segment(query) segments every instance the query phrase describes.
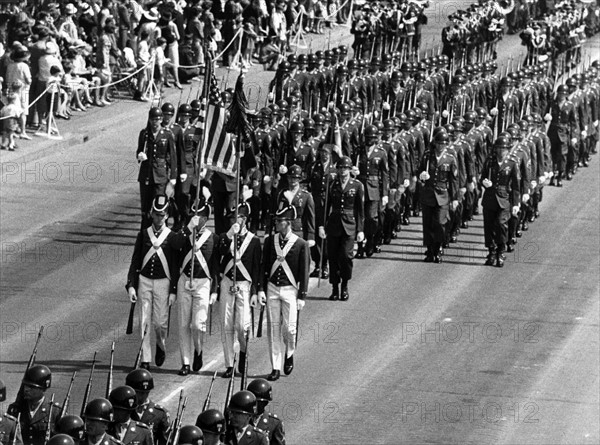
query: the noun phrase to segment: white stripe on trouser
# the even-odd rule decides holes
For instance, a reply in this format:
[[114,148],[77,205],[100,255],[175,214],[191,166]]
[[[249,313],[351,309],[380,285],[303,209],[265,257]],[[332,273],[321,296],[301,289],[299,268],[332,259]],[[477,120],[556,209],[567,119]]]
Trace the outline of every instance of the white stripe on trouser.
[[[226,368],[233,366],[234,352],[234,346],[236,335],[242,352],[246,350],[245,339],[245,332],[251,328],[250,304],[250,281],[237,281],[236,285],[240,288],[241,297],[236,298],[229,292],[230,288],[233,284],[232,280],[225,276],[222,280],[220,287],[220,297],[219,302],[222,326],[223,327],[221,336],[223,347]],[[235,300],[235,310],[234,307],[234,298]],[[235,320],[233,319],[235,312]]]
[[151,337],[151,328],[154,328],[156,336],[156,343],[166,352],[166,338],[168,322],[168,299],[170,287],[170,281],[168,278],[158,279],[150,279],[140,275],[137,293],[141,303],[140,307],[141,317],[140,329],[143,336],[144,328],[148,324],[148,331],[143,342],[141,362],[152,362]]
[[287,357],[291,356],[295,350],[295,339],[297,319],[297,289],[292,285],[279,287],[271,283],[268,283],[267,294],[267,313],[269,350],[271,358],[272,369],[281,371],[283,366],[283,355],[287,350]]
[[192,282],[194,289],[191,291],[185,288],[189,281],[189,277],[181,273],[178,283],[177,292],[178,310],[179,332],[179,344],[182,364],[189,365],[193,358],[194,350],[201,352],[202,350],[208,315],[208,311],[211,281],[207,278],[195,278]]

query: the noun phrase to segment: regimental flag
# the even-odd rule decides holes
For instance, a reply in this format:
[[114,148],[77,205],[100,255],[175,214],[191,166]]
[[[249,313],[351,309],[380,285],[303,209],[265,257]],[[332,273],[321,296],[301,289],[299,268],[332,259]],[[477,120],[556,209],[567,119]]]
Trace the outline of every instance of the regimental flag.
[[234,171],[236,159],[232,139],[225,129],[226,112],[214,72],[212,60],[207,57],[206,66],[205,81],[210,83],[205,87],[208,88],[208,94],[204,94],[197,124],[197,128],[206,130],[206,135],[202,135],[203,144],[201,154],[203,167],[231,176],[236,176]]

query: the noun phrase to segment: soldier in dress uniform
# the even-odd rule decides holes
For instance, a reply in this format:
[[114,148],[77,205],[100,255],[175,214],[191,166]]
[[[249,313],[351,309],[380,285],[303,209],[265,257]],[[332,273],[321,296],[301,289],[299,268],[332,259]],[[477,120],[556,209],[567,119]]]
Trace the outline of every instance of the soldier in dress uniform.
[[207,228],[207,222],[210,216],[211,208],[207,202],[210,196],[207,188],[203,187],[202,199],[198,203],[198,209],[193,206],[189,223],[183,230],[176,235],[176,243],[179,247],[179,276],[177,286],[177,291],[179,322],[179,344],[182,363],[179,375],[188,375],[190,371],[190,361],[192,361],[192,369],[195,373],[201,369],[203,362],[202,354],[208,316],[209,308],[217,299],[219,276],[219,263],[218,236]]
[[166,356],[166,336],[167,332],[169,307],[174,301],[176,297],[177,257],[177,247],[175,243],[175,234],[166,225],[167,214],[169,205],[167,196],[157,196],[154,200],[152,207],[152,224],[138,233],[133,253],[126,286],[130,300],[135,303],[139,296],[142,304],[140,305],[141,319],[140,327],[142,336],[146,329],[148,330],[143,342],[141,361],[141,366],[148,369],[151,356],[151,327],[153,327],[156,335],[156,343],[155,364],[160,367],[164,363]]
[[272,401],[272,388],[269,382],[264,379],[261,378],[253,380],[246,389],[255,395],[257,401],[256,412],[255,416],[251,420],[251,424],[262,431],[267,436],[270,445],[285,445],[285,435],[282,421],[275,414],[265,411],[266,406]]
[[312,195],[301,186],[300,182],[304,175],[301,167],[297,165],[291,165],[287,173],[288,183],[286,189],[280,192],[278,198],[278,207],[282,205],[285,207],[291,205],[295,207],[296,213],[296,217],[292,223],[292,230],[298,235],[308,242],[309,248],[312,248],[315,244],[315,204]]
[[508,224],[511,213],[515,218],[519,211],[520,195],[520,176],[517,157],[508,155],[512,145],[511,136],[503,132],[496,140],[494,146],[495,154],[487,158],[481,174],[480,182],[484,190],[482,202],[484,221],[484,228],[485,244],[489,252],[485,264],[503,267],[505,258],[504,254],[508,241]]
[[178,437],[178,441],[176,445],[204,445],[204,436],[202,430],[198,427],[194,425],[185,425],[180,428]]
[[26,445],[44,445],[48,426],[50,423],[50,430],[52,434],[57,419],[59,415],[60,405],[54,404],[51,409],[49,405],[49,401],[45,396],[46,391],[51,387],[52,374],[49,368],[43,365],[34,365],[26,371],[22,381],[23,389],[23,397],[21,403],[18,405],[14,403],[9,405],[8,410],[9,415],[20,419],[20,429],[22,436],[23,443]]
[[295,350],[297,326],[297,314],[304,306],[308,287],[310,260],[310,250],[306,241],[292,232],[292,222],[297,218],[295,206],[288,205],[279,209],[275,215],[277,230],[277,234],[265,238],[262,260],[262,280],[258,297],[261,305],[267,304],[268,337],[272,368],[268,380],[278,380],[282,367],[286,376],[290,374],[294,368],[293,355]]
[[551,122],[548,131],[548,136],[551,142],[551,150],[553,162],[557,171],[556,182],[556,187],[562,187],[562,179],[571,166],[568,163],[568,153],[573,151],[577,141],[577,136],[579,132],[577,116],[573,103],[567,99],[569,89],[564,85],[560,85],[557,89],[556,98],[551,107],[550,116]]
[[204,436],[204,445],[221,445],[222,443],[220,439],[222,434],[225,432],[226,422],[224,415],[218,409],[208,409],[199,414],[196,421],[196,426],[200,428]]
[[140,167],[138,178],[140,185],[140,191],[142,218],[142,228],[147,228],[151,223],[150,213],[154,197],[160,195],[173,195],[177,177],[177,155],[175,141],[173,135],[169,130],[161,128],[160,124],[162,112],[158,107],[150,108],[147,127],[140,131],[136,154]]
[[98,398],[89,402],[85,408],[84,414],[85,426],[85,436],[82,442],[83,445],[124,445],[108,433],[109,428],[114,419],[114,411],[111,403],[107,400],[103,398]]
[[135,390],[127,385],[114,388],[109,395],[109,400],[113,407],[114,411],[113,422],[109,425],[108,433],[125,445],[153,445],[154,443],[151,430],[147,425],[141,422],[131,419],[131,414],[135,409],[137,405],[137,399]]
[[155,445],[166,445],[170,430],[170,421],[168,411],[161,405],[155,403],[149,397],[149,393],[154,387],[153,377],[149,371],[140,368],[132,371],[126,376],[125,384],[133,388],[136,393],[136,409],[131,414],[132,419],[139,421],[147,425],[152,431]]
[[179,125],[182,131],[181,139],[181,143],[177,145],[178,151],[177,157],[179,163],[178,167],[179,177],[176,185],[175,192],[178,214],[176,218],[178,225],[173,227],[176,230],[184,224],[189,214],[193,196],[195,195],[196,187],[198,187],[197,152],[200,140],[200,135],[195,126],[190,123],[191,109],[190,105],[183,104],[179,107],[178,114]]
[[236,393],[232,396],[227,408],[228,412],[228,426],[226,431],[225,444],[230,445],[265,445],[269,444],[268,437],[259,429],[250,424],[250,421],[256,412],[256,398],[252,392],[243,390]]
[[[359,243],[364,241],[364,187],[361,182],[350,177],[350,172],[352,168],[352,162],[349,157],[342,157],[337,165],[337,176],[331,185],[329,192],[328,203],[323,219],[319,220],[319,237],[327,239],[330,275],[329,280],[332,285],[332,293],[329,299],[334,300],[340,299],[344,301],[349,300],[348,283],[352,277],[353,259],[353,248],[355,239]],[[342,290],[340,297],[340,281]]]
[[427,249],[424,262],[442,263],[442,245],[446,237],[446,225],[448,221],[450,207],[454,210],[458,207],[459,201],[458,167],[456,158],[447,151],[449,137],[446,129],[440,129],[434,136],[434,148],[426,151],[421,161],[419,178],[421,182],[420,198],[422,208],[424,245]]
[[[365,130],[365,149],[359,154],[358,161],[359,173],[358,178],[363,184],[365,192],[364,198],[365,232],[366,246],[364,246],[364,251],[369,258],[376,250],[376,246],[378,242],[378,236],[381,232],[381,227],[380,214],[381,210],[387,206],[389,190],[389,178],[388,155],[379,142],[379,129],[374,125],[369,125]],[[359,258],[361,252],[359,243]]]
[[[23,441],[21,435],[21,431],[17,422],[17,418],[7,413],[0,413],[0,445],[23,445]],[[3,381],[0,379],[0,402],[4,402],[6,399],[6,387]]]
[[[239,372],[243,374],[245,369],[246,337],[252,326],[251,309],[257,306],[257,295],[260,279],[261,244],[259,238],[247,229],[247,224],[251,209],[247,202],[243,202],[237,205],[237,221],[235,207],[230,209],[229,216],[233,222],[228,232],[221,235],[219,241],[219,252],[221,256],[221,262],[219,267],[222,278],[220,289],[220,318],[223,330],[221,338],[224,352],[226,370],[222,377],[229,378],[233,375],[234,345],[236,337],[240,346],[240,354],[238,362]],[[235,250],[235,268],[234,265],[234,248]]]

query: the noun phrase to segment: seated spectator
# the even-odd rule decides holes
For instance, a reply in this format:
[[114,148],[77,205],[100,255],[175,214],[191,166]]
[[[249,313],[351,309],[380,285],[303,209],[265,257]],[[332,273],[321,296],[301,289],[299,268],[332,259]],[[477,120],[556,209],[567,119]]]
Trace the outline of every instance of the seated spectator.
[[271,70],[275,70],[282,56],[281,55],[280,47],[277,42],[277,37],[272,36],[267,38],[265,44],[261,47],[259,57],[259,62],[264,65],[264,69],[271,71]]

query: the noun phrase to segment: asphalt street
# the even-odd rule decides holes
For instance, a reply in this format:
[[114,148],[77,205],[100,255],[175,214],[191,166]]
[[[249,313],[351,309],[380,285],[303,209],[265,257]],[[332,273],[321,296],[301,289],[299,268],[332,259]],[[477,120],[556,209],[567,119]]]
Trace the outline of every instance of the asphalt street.
[[[483,223],[479,215],[448,252],[442,265],[423,263],[420,218],[414,218],[381,254],[356,262],[348,302],[328,302],[329,286],[312,279],[307,306],[302,313],[295,372],[275,383],[272,411],[283,418],[289,444],[408,444],[431,443],[474,444],[600,443],[599,358],[600,233],[599,212],[599,155],[562,188],[545,187],[540,217],[519,241],[503,269],[484,266]],[[141,334],[125,335],[129,304],[124,285],[139,222],[137,166],[134,155],[138,132],[145,123],[147,106],[123,99],[107,108],[92,110],[67,122],[57,122],[66,139],[58,142],[37,138],[13,153],[1,152],[0,209],[1,250],[0,269],[0,377],[7,383],[9,401],[15,394],[40,325],[45,327],[37,360],[53,369],[52,391],[61,402],[73,371],[77,371],[71,411],[78,414],[94,351],[99,355],[91,397],[103,397],[111,342],[116,341],[114,385],[120,384],[132,366]],[[189,397],[183,423],[193,423],[200,411],[214,370],[224,371],[219,325],[215,316],[212,336],[206,340],[202,371],[185,377],[178,377],[177,316],[173,313],[166,364],[161,368],[151,367],[157,385],[151,396],[175,412],[180,389]],[[433,2],[423,42],[438,42],[444,16],[470,2]],[[250,341],[249,378],[267,375],[270,371],[266,337]],[[266,83],[274,75],[255,68],[247,75],[251,103],[265,100]],[[517,53],[518,36],[506,36],[499,49],[500,62]],[[211,406],[222,410],[228,382],[217,378]],[[347,28],[335,28],[331,44],[352,42]],[[600,55],[600,38],[586,43],[592,57]],[[314,50],[326,46],[323,36],[307,42]],[[167,98],[176,103],[180,93],[170,90]],[[190,93],[197,94],[197,82]]]

